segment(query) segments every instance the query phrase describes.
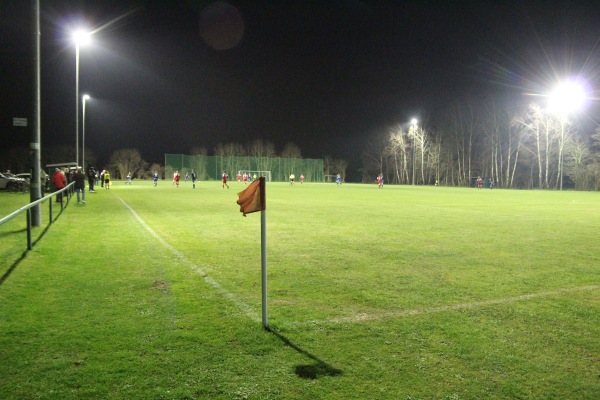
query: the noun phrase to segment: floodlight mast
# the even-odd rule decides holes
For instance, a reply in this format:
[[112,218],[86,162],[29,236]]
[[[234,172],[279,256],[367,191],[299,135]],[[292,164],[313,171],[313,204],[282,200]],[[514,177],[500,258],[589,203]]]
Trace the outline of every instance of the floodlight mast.
[[81,29],[78,29],[73,34],[73,39],[75,43],[75,48],[76,52],[75,56],[76,60],[76,72],[75,70],[76,78],[76,119],[76,165],[79,166],[79,65],[80,45],[86,45],[89,41],[90,33]]
[[82,98],[82,166],[84,171],[86,170],[85,163],[85,123],[86,105],[86,101],[90,99],[90,95],[84,94]]

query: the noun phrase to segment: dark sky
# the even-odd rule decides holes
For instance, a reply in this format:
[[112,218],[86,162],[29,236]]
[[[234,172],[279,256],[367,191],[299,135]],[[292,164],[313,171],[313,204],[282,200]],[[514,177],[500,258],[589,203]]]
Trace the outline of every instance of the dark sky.
[[[86,145],[104,160],[119,148],[138,148],[146,161],[164,163],[164,153],[188,153],[196,145],[212,151],[216,144],[235,141],[244,144],[258,138],[273,142],[280,152],[289,141],[299,146],[305,158],[321,158],[326,155],[349,160],[351,169],[360,168],[358,158],[368,139],[398,123],[406,123],[413,115],[436,122],[451,102],[470,97],[511,96],[522,102],[524,92],[541,92],[563,75],[585,75],[593,87],[599,83],[600,8],[591,2],[513,1],[361,1],[355,0],[222,2],[191,0],[148,1],[106,0],[41,0],[42,36],[42,145],[75,143],[75,50],[69,34],[78,24],[97,30],[90,45],[80,49],[80,92],[93,96],[86,106]],[[30,134],[12,126],[12,117],[29,117],[31,100],[31,31],[28,24],[30,0],[0,0],[1,30],[1,115],[2,144],[28,144]]]

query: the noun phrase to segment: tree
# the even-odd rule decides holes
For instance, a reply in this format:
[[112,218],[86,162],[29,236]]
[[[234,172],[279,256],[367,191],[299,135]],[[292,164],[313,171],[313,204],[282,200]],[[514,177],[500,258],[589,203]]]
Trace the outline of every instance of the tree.
[[111,155],[109,163],[109,168],[114,168],[113,176],[117,179],[122,179],[130,172],[135,176],[141,170],[143,170],[145,163],[142,159],[138,149],[122,149],[116,151]]
[[394,179],[392,182],[398,183],[409,182],[407,163],[407,150],[408,144],[407,137],[407,133],[403,131],[402,127],[399,123],[397,126],[391,129],[389,139],[389,144],[387,148],[389,155],[393,158],[394,172]]
[[570,143],[570,144],[566,150],[567,161],[565,167],[565,173],[573,180],[576,190],[585,190],[589,188],[593,180],[588,176],[588,170],[587,166],[591,158],[590,150],[583,140],[576,136]]
[[229,174],[233,174],[245,166],[241,165],[240,166],[239,157],[244,156],[246,152],[243,146],[239,143],[231,142],[233,143],[219,144],[217,145],[214,151],[216,156],[220,157],[220,169],[229,173]]
[[262,139],[256,139],[249,145],[247,153],[248,153],[248,156],[254,158],[254,162],[258,170],[267,171],[271,170],[271,166],[272,160],[276,155],[275,146],[271,142],[260,140]]
[[339,174],[342,176],[342,180],[344,180],[346,175],[347,163],[345,160],[341,159],[335,159],[334,161],[333,159],[332,167],[335,172],[336,170],[336,175]]
[[[388,179],[384,166],[384,160],[386,153],[386,147],[389,146],[389,137],[387,133],[373,135],[372,139],[368,141],[361,155],[362,165],[362,182],[371,182],[375,180],[375,177],[381,173]],[[330,156],[326,156],[324,160],[324,171],[325,175],[333,175],[333,165],[334,160]]]
[[473,149],[479,132],[478,127],[479,123],[477,117],[478,113],[475,106],[474,101],[469,101],[464,104],[455,103],[448,113],[448,122],[447,126],[453,140],[453,145],[456,156],[459,185],[465,184],[472,175],[472,162],[474,158]]
[[299,161],[302,157],[300,148],[293,143],[288,143],[282,151],[281,156],[284,167],[283,169],[285,177],[293,173],[297,174],[302,172],[298,171],[299,165]]
[[159,164],[157,163],[152,163],[144,173],[144,175],[138,177],[141,178],[146,179],[151,178],[153,177],[155,172],[158,173],[159,177],[163,177],[165,173],[165,168]]

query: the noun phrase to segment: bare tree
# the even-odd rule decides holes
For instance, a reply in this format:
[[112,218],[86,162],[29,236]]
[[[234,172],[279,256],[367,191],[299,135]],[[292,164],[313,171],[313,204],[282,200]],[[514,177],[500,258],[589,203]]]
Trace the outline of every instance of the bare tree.
[[195,146],[191,148],[191,154],[194,155],[208,155],[208,151],[206,147],[199,146]]
[[588,190],[591,185],[591,180],[587,174],[588,170],[587,166],[591,160],[591,156],[590,149],[584,141],[576,135],[570,142],[566,150],[565,174],[573,180],[576,190]]
[[271,166],[272,160],[276,154],[275,147],[273,143],[259,139],[255,139],[249,146],[247,152],[248,156],[254,158],[255,164],[259,170],[266,171],[271,170]]
[[407,157],[407,149],[408,145],[407,136],[407,132],[403,131],[402,127],[399,123],[397,126],[391,129],[389,139],[389,144],[387,148],[388,152],[393,159],[394,169],[394,181],[397,183],[409,182],[408,174]]
[[292,173],[298,174],[301,171],[298,171],[299,165],[299,161],[302,157],[301,151],[299,147],[293,143],[288,143],[282,151],[281,156],[284,168],[283,167],[284,176],[288,176]]
[[165,175],[164,167],[157,163],[152,163],[148,168],[146,172],[145,171],[145,175],[140,177],[141,178],[147,179],[153,177],[154,173],[158,173],[160,178],[161,177]]
[[220,168],[222,171],[226,171],[230,174],[234,174],[234,173],[242,168],[241,162],[239,158],[245,155],[246,151],[242,145],[238,143],[232,142],[233,143],[219,144],[217,145],[214,151],[215,155],[220,158]]
[[474,158],[473,150],[478,134],[478,121],[476,108],[473,100],[463,104],[455,104],[451,109],[448,116],[448,127],[453,139],[454,150],[456,154],[459,184],[464,184],[472,175],[472,162]]
[[113,176],[119,179],[123,179],[128,173],[137,174],[140,169],[143,169],[145,163],[142,159],[138,149],[122,149],[116,151],[111,155],[109,163],[109,168],[114,168]]
[[[371,182],[375,180],[375,177],[381,173],[387,178],[387,172],[384,167],[384,161],[387,147],[389,144],[389,136],[386,134],[382,135],[375,135],[366,145],[361,155],[362,165],[362,182]],[[332,175],[334,171],[333,166],[333,159],[328,156],[324,159],[325,175]]]
[[343,182],[345,179],[347,167],[347,163],[345,160],[341,159],[335,159],[334,161],[333,159],[332,167],[335,172],[336,175],[339,174],[341,175]]

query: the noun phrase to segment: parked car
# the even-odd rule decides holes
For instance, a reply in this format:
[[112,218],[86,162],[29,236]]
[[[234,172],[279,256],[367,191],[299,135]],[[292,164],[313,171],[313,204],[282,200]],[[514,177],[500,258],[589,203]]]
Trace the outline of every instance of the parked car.
[[27,186],[27,182],[22,178],[17,177],[11,173],[5,172],[0,174],[0,190],[14,191],[21,190]]
[[31,174],[29,173],[18,173],[20,174],[15,174],[16,177],[21,178],[27,181],[27,182],[31,182],[30,181]]

